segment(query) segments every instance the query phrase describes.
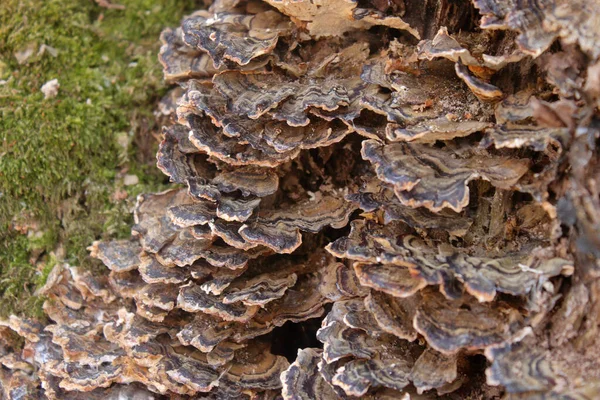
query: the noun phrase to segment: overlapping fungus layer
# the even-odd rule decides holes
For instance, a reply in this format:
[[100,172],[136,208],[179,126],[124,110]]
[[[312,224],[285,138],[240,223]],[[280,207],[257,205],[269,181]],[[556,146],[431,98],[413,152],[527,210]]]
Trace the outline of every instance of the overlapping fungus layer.
[[104,262],[109,273],[100,276],[63,264],[56,266],[43,289],[48,324],[12,317],[0,329],[0,380],[5,398],[94,399],[141,398],[286,399],[468,399],[591,399],[600,397],[600,169],[598,152],[600,89],[600,7],[596,2],[551,0],[523,3],[504,0],[414,1],[219,0],[163,33],[160,57],[167,82],[177,85],[160,104],[160,113],[171,117],[157,155],[158,167],[173,181],[173,189],[138,197],[131,240],[93,243],[90,254]]

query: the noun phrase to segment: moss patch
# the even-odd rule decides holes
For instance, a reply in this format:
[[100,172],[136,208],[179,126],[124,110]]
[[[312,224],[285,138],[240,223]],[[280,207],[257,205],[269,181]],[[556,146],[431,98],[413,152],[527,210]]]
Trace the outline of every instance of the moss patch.
[[[40,313],[40,301],[31,295],[42,282],[50,264],[64,260],[72,265],[94,267],[85,249],[95,239],[128,236],[131,220],[131,207],[140,192],[159,189],[166,179],[155,168],[151,155],[157,143],[152,134],[158,132],[152,113],[157,100],[165,93],[161,69],[156,57],[159,48],[158,35],[164,27],[175,25],[184,14],[196,8],[193,0],[120,0],[125,10],[103,9],[91,0],[3,0],[0,4],[0,275],[1,317],[14,312],[35,315]],[[60,85],[57,97],[45,99],[40,89],[44,83],[57,78]],[[139,185],[123,186],[124,174],[137,174]]]

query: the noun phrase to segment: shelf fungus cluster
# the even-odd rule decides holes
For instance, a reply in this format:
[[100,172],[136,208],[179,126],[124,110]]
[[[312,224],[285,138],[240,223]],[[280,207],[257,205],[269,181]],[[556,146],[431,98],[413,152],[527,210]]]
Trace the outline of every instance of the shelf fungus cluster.
[[597,148],[600,134],[600,6],[596,2],[548,0],[526,3],[503,0],[412,1],[406,0],[220,0],[184,19],[179,27],[163,31],[160,57],[166,81],[175,86],[158,107],[169,120],[157,153],[157,166],[170,178],[172,189],[138,196],[131,239],[92,243],[90,253],[107,267],[101,276],[64,264],[56,265],[44,287],[46,322],[13,317],[0,323],[0,381],[4,398],[95,399],[147,398],[278,399],[600,399],[600,154]]

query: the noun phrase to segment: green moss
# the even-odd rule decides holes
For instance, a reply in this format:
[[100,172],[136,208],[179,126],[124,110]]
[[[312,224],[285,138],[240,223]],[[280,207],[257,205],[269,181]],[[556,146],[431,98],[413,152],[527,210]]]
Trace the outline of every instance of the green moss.
[[[51,250],[70,264],[88,267],[94,266],[85,249],[95,239],[128,236],[131,208],[137,194],[143,191],[158,189],[165,181],[152,165],[152,160],[137,157],[134,146],[123,148],[122,144],[135,142],[151,148],[156,142],[148,132],[155,130],[152,113],[157,100],[165,93],[161,69],[156,57],[159,45],[158,36],[163,27],[175,25],[182,16],[194,8],[193,0],[121,0],[126,10],[104,9],[90,0],[3,0],[0,5],[0,93],[0,293],[2,300],[1,317],[13,312],[39,313],[39,300],[31,296],[53,262]],[[55,98],[45,99],[40,87],[50,79],[58,79],[61,88]],[[126,172],[138,175],[141,183],[133,187],[123,187],[120,177]],[[30,49],[31,55],[20,65],[15,55]],[[127,190],[127,198],[114,196]]]

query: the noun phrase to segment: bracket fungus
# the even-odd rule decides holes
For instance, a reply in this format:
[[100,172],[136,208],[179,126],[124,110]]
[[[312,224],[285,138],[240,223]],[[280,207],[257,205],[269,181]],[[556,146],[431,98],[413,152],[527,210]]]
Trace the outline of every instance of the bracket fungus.
[[140,195],[135,208],[131,239],[92,243],[90,253],[108,268],[101,276],[58,263],[39,292],[45,296],[46,323],[13,317],[0,323],[0,387],[5,398],[80,398],[335,399],[600,398],[599,330],[600,316],[600,151],[599,80],[600,6],[597,2],[545,0],[526,4],[509,0],[407,1],[215,0],[209,8],[190,15],[177,28],[164,30],[159,58],[166,82],[178,85],[159,103],[160,112],[171,119],[158,150],[157,165],[173,183],[168,191]]

